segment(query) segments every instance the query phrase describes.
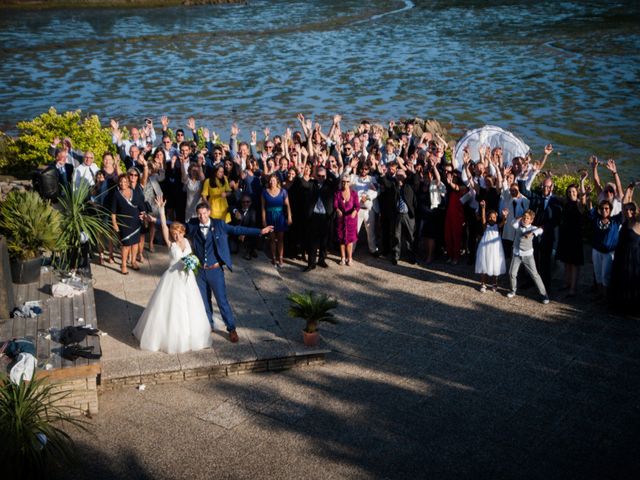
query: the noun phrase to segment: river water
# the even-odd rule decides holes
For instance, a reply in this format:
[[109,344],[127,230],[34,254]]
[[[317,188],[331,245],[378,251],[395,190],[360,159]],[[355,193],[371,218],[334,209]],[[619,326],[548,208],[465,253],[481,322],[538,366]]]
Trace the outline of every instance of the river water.
[[236,119],[246,139],[249,130],[269,125],[273,131],[295,125],[295,115],[300,111],[328,126],[333,113],[341,113],[348,127],[364,118],[381,123],[407,116],[438,118],[456,134],[484,124],[495,124],[515,132],[537,151],[548,142],[555,144],[554,166],[575,171],[591,153],[616,158],[627,175],[640,177],[640,2],[568,1],[340,1],[250,0],[247,4],[149,9],[0,11],[0,125],[10,132],[17,121],[33,117],[54,105],[60,111],[77,109],[98,114],[105,124],[112,118],[140,124],[144,117],[169,114],[174,127],[191,115],[227,138],[231,121]]

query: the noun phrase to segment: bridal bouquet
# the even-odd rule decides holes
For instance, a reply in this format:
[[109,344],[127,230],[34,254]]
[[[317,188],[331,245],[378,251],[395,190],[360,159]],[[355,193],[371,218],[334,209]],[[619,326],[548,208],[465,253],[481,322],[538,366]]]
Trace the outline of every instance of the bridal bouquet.
[[200,268],[201,264],[198,258],[195,254],[190,254],[182,258],[184,268],[183,269],[186,274],[193,272],[196,276]]

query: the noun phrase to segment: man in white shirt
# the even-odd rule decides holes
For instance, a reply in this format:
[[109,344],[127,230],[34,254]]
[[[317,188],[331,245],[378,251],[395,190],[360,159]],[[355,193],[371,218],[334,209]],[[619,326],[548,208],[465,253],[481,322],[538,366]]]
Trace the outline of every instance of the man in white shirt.
[[86,151],[84,155],[84,162],[75,169],[73,183],[75,189],[79,188],[82,183],[85,183],[89,189],[95,185],[95,176],[99,169],[94,162],[94,153],[90,151]]

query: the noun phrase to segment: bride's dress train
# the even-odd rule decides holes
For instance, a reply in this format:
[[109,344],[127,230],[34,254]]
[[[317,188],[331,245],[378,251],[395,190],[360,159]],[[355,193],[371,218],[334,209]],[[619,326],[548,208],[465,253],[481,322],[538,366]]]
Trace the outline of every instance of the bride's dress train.
[[184,273],[181,258],[191,253],[191,248],[187,241],[187,246],[183,252],[176,243],[171,243],[169,251],[170,257],[170,266],[162,276],[146,308],[132,332],[140,340],[140,349],[154,351],[162,351],[168,353],[179,353],[206,348],[211,345],[211,327],[207,318],[204,305],[193,273]]

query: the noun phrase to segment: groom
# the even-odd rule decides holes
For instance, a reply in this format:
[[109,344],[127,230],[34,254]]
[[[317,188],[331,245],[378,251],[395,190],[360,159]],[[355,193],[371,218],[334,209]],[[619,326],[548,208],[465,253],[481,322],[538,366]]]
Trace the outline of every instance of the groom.
[[201,263],[201,268],[196,278],[200,293],[204,303],[207,315],[213,331],[211,292],[213,292],[223,320],[229,333],[229,340],[233,343],[239,342],[232,310],[227,299],[223,268],[225,265],[230,271],[232,266],[231,257],[228,244],[227,234],[251,236],[265,235],[273,231],[274,226],[268,226],[262,229],[228,225],[222,220],[210,218],[210,206],[206,203],[201,203],[196,206],[197,219],[191,219],[187,224],[187,236],[192,240],[193,250]]

